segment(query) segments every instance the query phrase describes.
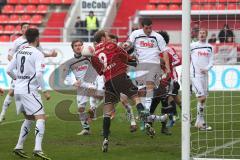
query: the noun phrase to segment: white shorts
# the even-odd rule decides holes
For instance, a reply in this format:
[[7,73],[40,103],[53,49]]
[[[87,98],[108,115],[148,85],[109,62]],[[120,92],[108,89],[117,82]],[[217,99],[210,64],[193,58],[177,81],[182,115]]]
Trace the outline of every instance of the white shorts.
[[193,77],[191,78],[192,84],[192,88],[196,95],[196,97],[204,96],[208,96],[208,76],[203,76],[205,77]]
[[17,114],[19,114],[21,112],[25,112],[27,116],[28,115],[40,115],[45,114],[44,109],[44,107],[41,98],[40,94],[36,93],[33,93],[29,94],[15,94],[15,98]]

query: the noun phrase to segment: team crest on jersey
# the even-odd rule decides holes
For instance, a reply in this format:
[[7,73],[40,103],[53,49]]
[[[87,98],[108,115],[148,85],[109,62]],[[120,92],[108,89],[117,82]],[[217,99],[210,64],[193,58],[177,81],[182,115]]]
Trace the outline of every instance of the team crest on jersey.
[[41,68],[45,69],[43,68],[45,68],[45,64],[41,64]]

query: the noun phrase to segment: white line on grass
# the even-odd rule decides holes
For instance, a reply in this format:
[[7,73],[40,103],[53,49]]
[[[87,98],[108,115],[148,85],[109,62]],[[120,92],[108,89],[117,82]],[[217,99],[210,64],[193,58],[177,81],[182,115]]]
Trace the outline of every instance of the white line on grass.
[[[205,156],[210,153],[215,152],[221,149],[231,146],[235,144],[240,143],[240,139],[237,140],[233,141],[232,141],[224,144],[220,146],[215,147],[206,151],[202,153],[197,155],[196,158],[198,158],[204,156]],[[194,157],[194,160],[201,160],[199,159],[195,159]]]

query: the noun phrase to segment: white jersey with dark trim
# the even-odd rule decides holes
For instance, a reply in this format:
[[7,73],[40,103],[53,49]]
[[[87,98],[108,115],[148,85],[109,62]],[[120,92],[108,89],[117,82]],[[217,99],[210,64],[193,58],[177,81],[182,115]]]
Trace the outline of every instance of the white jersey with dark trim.
[[29,45],[26,38],[24,37],[26,36],[22,36],[18,37],[15,41],[14,39],[12,47],[9,53],[9,55],[14,56],[15,54],[16,53],[20,50]]
[[37,75],[41,72],[41,74],[43,74],[45,67],[44,59],[44,55],[37,48],[30,46],[28,46],[18,51],[11,62],[9,66],[10,71],[12,67],[17,69],[16,76],[15,86],[14,93],[17,94],[28,94],[35,93],[39,90],[38,89],[41,84],[38,83],[39,81],[36,76]]
[[129,37],[128,41],[132,42],[135,50],[136,55],[138,59],[139,63],[160,63],[160,59],[159,54],[160,53],[166,50],[166,43],[161,35],[154,31],[153,30],[149,36],[148,36],[144,33],[143,29],[141,29],[133,31]]
[[191,43],[191,48],[190,46],[191,54],[191,60],[190,71],[191,77],[202,77],[206,75],[202,73],[201,74],[201,70],[210,70],[213,65],[213,58],[214,54],[212,45],[206,42],[207,43],[203,43],[199,41],[197,42],[195,42]]

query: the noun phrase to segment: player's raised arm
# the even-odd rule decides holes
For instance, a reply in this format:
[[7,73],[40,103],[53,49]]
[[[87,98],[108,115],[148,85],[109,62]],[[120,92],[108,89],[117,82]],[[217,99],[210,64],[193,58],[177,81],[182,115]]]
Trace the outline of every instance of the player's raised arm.
[[15,73],[14,74],[14,70],[17,66],[16,56],[14,56],[14,57],[11,61],[7,68],[7,74],[14,80],[16,80],[17,77]]

